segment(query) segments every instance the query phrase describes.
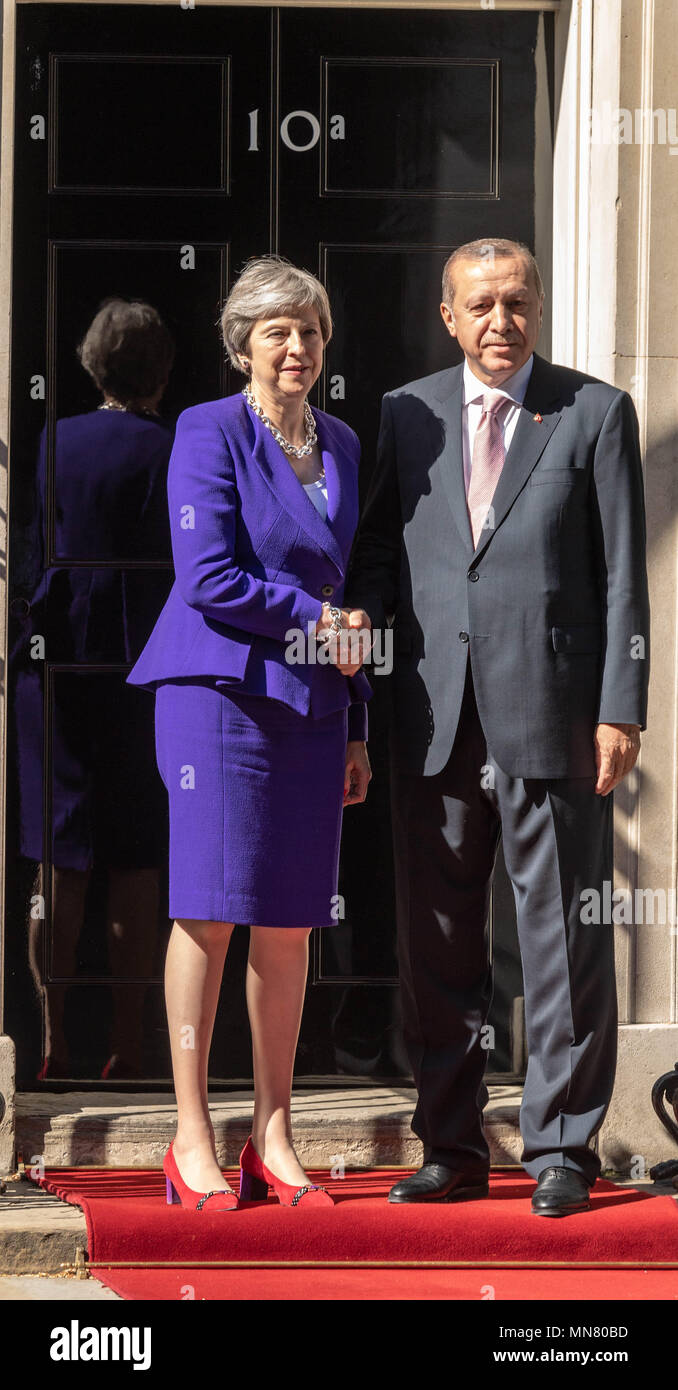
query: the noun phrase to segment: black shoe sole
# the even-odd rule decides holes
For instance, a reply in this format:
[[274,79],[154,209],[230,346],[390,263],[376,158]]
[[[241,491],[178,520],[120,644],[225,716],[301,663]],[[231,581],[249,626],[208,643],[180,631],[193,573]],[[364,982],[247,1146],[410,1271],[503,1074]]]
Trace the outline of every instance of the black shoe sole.
[[480,1185],[456,1188],[448,1194],[427,1196],[420,1195],[414,1196],[400,1196],[394,1197],[389,1194],[388,1201],[397,1204],[447,1203],[457,1201],[470,1200],[489,1196],[489,1184]]
[[587,1202],[573,1206],[569,1206],[565,1209],[553,1208],[552,1209],[544,1208],[544,1209],[532,1207],[532,1214],[536,1214],[541,1216],[562,1217],[593,1209],[590,1202]]

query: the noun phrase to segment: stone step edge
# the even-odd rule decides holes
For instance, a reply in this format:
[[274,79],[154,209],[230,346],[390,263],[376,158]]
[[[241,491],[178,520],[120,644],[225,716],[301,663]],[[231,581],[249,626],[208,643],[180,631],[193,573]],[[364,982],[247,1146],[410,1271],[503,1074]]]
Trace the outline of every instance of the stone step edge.
[[[16,1151],[27,1167],[41,1161],[45,1167],[87,1166],[158,1167],[177,1125],[175,1098],[164,1100],[147,1094],[75,1092],[60,1093],[19,1093],[16,1098]],[[338,1089],[295,1093],[291,1106],[296,1149],[304,1166],[327,1167],[343,1161],[346,1167],[366,1167],[393,1164],[416,1166],[421,1160],[422,1146],[409,1126],[417,1098],[413,1088]],[[252,1092],[214,1093],[210,1098],[210,1114],[216,1131],[218,1160],[224,1168],[234,1165],[251,1128]],[[520,1155],[519,1110],[521,1087],[496,1087],[484,1112],[493,1163],[518,1163]]]

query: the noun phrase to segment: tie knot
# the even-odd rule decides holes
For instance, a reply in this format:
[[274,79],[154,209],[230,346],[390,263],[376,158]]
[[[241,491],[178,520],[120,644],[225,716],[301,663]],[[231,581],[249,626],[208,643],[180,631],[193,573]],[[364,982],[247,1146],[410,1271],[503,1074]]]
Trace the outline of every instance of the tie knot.
[[498,391],[490,391],[483,394],[482,412],[498,418],[502,409],[510,407],[513,403],[507,395]]

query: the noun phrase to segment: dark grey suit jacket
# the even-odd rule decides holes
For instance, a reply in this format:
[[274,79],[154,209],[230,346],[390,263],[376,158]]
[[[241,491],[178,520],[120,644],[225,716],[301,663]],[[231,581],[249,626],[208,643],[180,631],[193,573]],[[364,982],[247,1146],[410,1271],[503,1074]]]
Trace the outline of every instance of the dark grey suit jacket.
[[353,549],[344,602],[365,608],[376,628],[395,612],[393,757],[400,769],[433,776],[447,762],[456,731],[469,655],[478,709],[492,757],[508,775],[543,778],[592,775],[595,771],[593,736],[597,722],[636,723],[645,729],[649,662],[649,608],[645,555],[645,515],[637,417],[629,394],[581,372],[553,365],[536,354],[525,397],[493,501],[492,523],[474,550],[465,496],[462,445],[462,366],[458,366],[401,387],[383,398],[377,464]]

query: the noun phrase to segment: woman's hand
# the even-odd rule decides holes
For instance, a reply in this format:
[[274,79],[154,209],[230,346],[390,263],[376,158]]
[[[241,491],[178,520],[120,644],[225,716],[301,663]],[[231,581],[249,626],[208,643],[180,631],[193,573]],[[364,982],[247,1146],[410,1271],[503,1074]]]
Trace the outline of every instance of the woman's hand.
[[326,640],[330,660],[344,676],[354,676],[358,671],[369,654],[371,646],[371,621],[367,613],[360,609],[341,609],[341,632],[335,634],[332,630],[332,621],[329,615],[329,606],[324,610],[316,626],[316,635],[320,636],[324,632],[331,631],[332,635]]
[[367,750],[367,744],[363,741],[347,741],[343,806],[364,802],[366,797],[368,785],[372,775]]

